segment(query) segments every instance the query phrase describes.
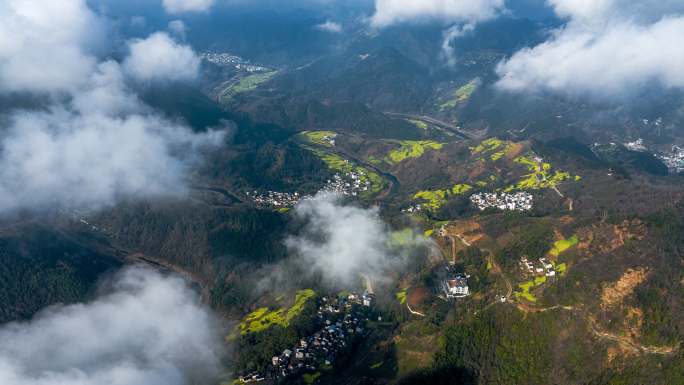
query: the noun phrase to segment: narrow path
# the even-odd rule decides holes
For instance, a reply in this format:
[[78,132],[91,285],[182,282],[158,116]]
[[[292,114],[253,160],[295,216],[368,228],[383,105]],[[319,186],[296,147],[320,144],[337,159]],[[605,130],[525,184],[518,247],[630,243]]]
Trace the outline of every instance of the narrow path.
[[573,209],[573,200],[572,198],[568,198],[569,202],[569,211],[572,211]]
[[454,263],[455,265],[456,260],[455,255],[456,257],[455,247],[456,249],[456,242],[453,236],[447,233],[447,237],[448,237],[451,239],[452,243],[452,263]]
[[407,307],[409,311],[413,314],[419,315],[421,316],[425,316],[425,314],[419,312],[413,311],[410,307],[408,303],[408,300],[406,300]]
[[365,278],[366,284],[366,289],[368,293],[372,294],[374,293],[370,277],[363,273],[358,273]]
[[555,185],[550,186],[562,197],[564,197],[564,195],[560,193],[557,189]]

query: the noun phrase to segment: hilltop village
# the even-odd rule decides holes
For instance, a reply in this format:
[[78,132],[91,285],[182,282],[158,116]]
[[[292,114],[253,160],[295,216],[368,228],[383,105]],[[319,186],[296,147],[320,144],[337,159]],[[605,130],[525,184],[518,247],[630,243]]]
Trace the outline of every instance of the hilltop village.
[[[365,293],[361,296],[355,293],[350,293],[345,297],[341,296],[330,300],[326,297],[322,297],[325,304],[319,306],[318,317],[318,324],[320,328],[315,334],[301,339],[298,344],[289,349],[285,349],[279,356],[274,356],[271,361],[271,370],[265,373],[253,372],[240,376],[239,381],[246,382],[277,379],[291,375],[317,372],[321,365],[331,366],[338,357],[348,353],[357,343],[371,332],[370,328],[364,326],[364,322],[370,320],[367,316],[375,297],[372,293]],[[364,305],[355,311],[351,309],[353,304]],[[346,309],[350,309],[347,313]]]
[[515,194],[509,194],[502,192],[501,194],[493,193],[474,194],[470,197],[471,201],[477,205],[480,210],[483,210],[489,207],[495,207],[504,210],[516,210],[520,211],[529,210],[532,208],[532,201],[533,197],[532,194],[524,192],[519,192]]

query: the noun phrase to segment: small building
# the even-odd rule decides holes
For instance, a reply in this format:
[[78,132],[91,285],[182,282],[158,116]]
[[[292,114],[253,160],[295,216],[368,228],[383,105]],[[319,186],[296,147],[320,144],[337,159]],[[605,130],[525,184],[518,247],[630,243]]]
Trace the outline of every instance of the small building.
[[325,364],[327,365],[331,365],[334,361],[336,357],[334,354],[330,354],[332,355],[327,356],[325,360]]
[[469,289],[466,278],[463,274],[458,274],[452,278],[448,278],[443,282],[442,287],[448,299],[449,298],[457,298],[467,296],[469,293]]
[[374,299],[374,294],[364,293],[363,298],[363,305],[366,306],[371,306],[372,303]]

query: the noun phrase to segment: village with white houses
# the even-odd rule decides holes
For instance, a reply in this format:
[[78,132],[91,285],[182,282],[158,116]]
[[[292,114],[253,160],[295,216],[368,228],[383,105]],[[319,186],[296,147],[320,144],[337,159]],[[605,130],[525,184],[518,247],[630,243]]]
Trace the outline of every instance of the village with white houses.
[[208,53],[203,53],[199,55],[200,59],[206,60],[215,64],[228,64],[232,63],[237,64],[248,64],[249,60],[245,61],[242,57],[236,55],[232,55],[227,53],[216,54]]
[[369,190],[371,184],[370,180],[362,181],[361,176],[367,175],[364,171],[360,170],[356,172],[346,172],[345,176],[352,180],[345,179],[338,173],[334,175],[332,180],[328,180],[326,185],[313,196],[300,196],[297,191],[293,194],[270,191],[268,191],[268,195],[260,194],[256,191],[245,193],[251,198],[253,202],[277,206],[290,207],[294,206],[304,199],[317,200],[316,196],[320,193],[325,193],[337,196],[347,195],[350,196],[355,196],[360,192]]
[[673,150],[674,154],[670,156],[662,156],[658,158],[668,167],[668,172],[673,173],[684,172],[684,149],[679,148],[678,146],[674,146],[672,150]]
[[635,141],[636,142],[631,142],[625,143],[625,147],[629,149],[629,150],[638,151],[642,151],[646,150],[646,148],[643,144],[643,140],[640,138]]
[[215,54],[207,53],[203,53],[199,55],[200,58],[208,61],[218,65],[222,65],[233,64],[238,69],[244,69],[250,72],[262,71],[266,71],[269,69],[264,67],[251,65],[249,60],[245,60],[241,57],[236,55],[232,55],[227,53]]
[[508,194],[504,192],[499,194],[495,193],[487,193],[473,194],[470,198],[471,201],[477,205],[480,210],[483,210],[489,207],[495,207],[504,210],[516,210],[520,211],[529,210],[532,208],[532,201],[533,197],[532,194],[524,192],[518,192],[514,194]]
[[530,273],[537,274],[543,274],[549,277],[555,276],[555,271],[553,265],[544,258],[539,258],[540,266],[535,267],[532,263],[528,261],[526,257],[522,257],[519,263],[521,270],[526,271]]
[[[297,345],[283,351],[280,355],[272,357],[272,369],[264,373],[254,372],[239,376],[239,381],[246,382],[268,380],[272,380],[296,374],[309,373],[314,373],[320,370],[321,365],[331,366],[338,357],[347,353],[353,340],[364,339],[372,330],[364,325],[369,321],[368,314],[369,308],[373,303],[375,296],[370,293],[359,294],[351,293],[344,296],[329,299],[323,296],[323,302],[318,311],[318,322],[320,329],[313,335],[301,339]],[[364,306],[355,311],[351,310],[353,303]],[[344,315],[346,308],[351,309]]]
[[336,145],[335,144],[335,138],[338,136],[336,135],[338,134],[334,133],[330,135],[324,134],[321,138],[322,141],[326,142],[332,146]]

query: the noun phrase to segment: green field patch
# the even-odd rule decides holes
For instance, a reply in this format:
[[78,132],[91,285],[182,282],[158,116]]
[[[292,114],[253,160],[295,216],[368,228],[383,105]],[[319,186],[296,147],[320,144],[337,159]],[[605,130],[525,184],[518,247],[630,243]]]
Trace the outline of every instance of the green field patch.
[[386,240],[388,247],[391,248],[394,246],[412,246],[420,243],[426,238],[418,233],[415,237],[411,228],[407,228],[400,232],[398,231],[391,234]]
[[516,296],[521,296],[531,301],[536,302],[537,299],[531,294],[529,293],[525,292],[523,293],[516,293]]
[[380,363],[372,365],[371,367],[370,365],[370,369],[375,369],[379,367],[384,363],[382,362],[380,362]]
[[251,75],[242,79],[235,84],[229,87],[223,91],[219,97],[220,101],[229,101],[228,99],[232,96],[239,93],[246,92],[253,90],[260,84],[270,79],[277,74],[278,70],[270,72],[261,74],[257,74]]
[[306,383],[311,384],[313,383],[315,379],[321,375],[321,373],[319,372],[317,372],[312,375],[308,374],[303,374],[302,377]]
[[281,208],[279,209],[272,210],[275,211],[282,213],[286,212],[291,210],[291,208]]
[[557,256],[562,252],[566,250],[573,245],[579,242],[579,240],[577,236],[573,235],[572,237],[566,240],[560,240],[554,243],[554,247],[549,251],[549,253],[555,256]]
[[527,299],[531,301],[536,301],[535,297],[529,293],[529,290],[535,286],[535,282],[526,282],[518,285],[523,289],[523,293],[515,293],[516,296],[522,296]]
[[368,156],[366,159],[370,162],[374,164],[379,164],[383,162],[383,160],[375,158],[372,156]]
[[251,320],[259,318],[265,314],[268,310],[268,308],[260,308],[260,309],[250,314],[246,319],[247,320]]
[[514,159],[515,162],[526,166],[528,170],[534,172],[531,174],[523,175],[517,183],[508,187],[503,191],[507,192],[518,189],[519,190],[539,188],[545,188],[554,186],[564,181],[573,179],[569,173],[556,170],[553,175],[548,174],[552,165],[543,162],[541,171],[537,171],[539,163],[538,163],[529,157],[521,156]]
[[487,184],[488,183],[483,181],[479,181],[475,183],[476,185],[481,186],[486,186]]
[[332,145],[326,141],[322,140],[323,136],[330,136],[335,133],[324,131],[304,131],[299,134],[302,139],[310,143],[311,143],[328,147],[332,147]]
[[434,231],[435,230],[428,230],[424,233],[424,237],[426,237],[426,238],[430,236]]
[[302,306],[306,300],[314,295],[314,290],[301,290],[296,296],[294,305],[289,309],[280,309],[270,313],[267,308],[261,308],[251,314],[242,322],[236,326],[235,330],[241,330],[241,334],[249,332],[256,332],[265,329],[273,324],[278,324],[286,327],[289,323],[289,320],[300,313]]
[[305,144],[300,144],[301,147],[313,152],[323,160],[327,164],[329,168],[335,169],[343,173],[355,171],[363,171],[366,175],[359,176],[362,181],[369,180],[371,183],[367,191],[361,191],[360,194],[363,197],[367,197],[382,190],[385,184],[385,180],[377,174],[373,173],[362,167],[355,167],[353,163],[349,162],[345,163],[343,158],[337,155],[327,151],[314,148]]
[[474,80],[469,83],[461,87],[453,93],[454,94],[449,95],[450,100],[440,106],[440,111],[442,111],[448,107],[455,107],[456,103],[460,101],[466,100],[472,93],[475,89],[476,85],[476,81]]
[[534,281],[535,285],[539,286],[540,285],[546,281],[546,276],[541,276],[543,277],[538,277],[534,278]]
[[514,159],[514,162],[520,163],[525,165],[528,167],[529,171],[536,171],[538,163],[532,159],[528,157],[521,156]]
[[406,294],[408,287],[406,287],[400,292],[395,294],[396,298],[399,299],[400,299],[400,304],[402,304],[405,302],[406,298]]
[[491,138],[483,141],[476,147],[474,149],[477,153],[481,153],[484,157],[475,159],[475,161],[480,161],[485,162],[487,158],[494,161],[500,158],[509,154],[514,147],[512,144],[506,141],[502,141],[496,138]]
[[428,205],[433,211],[438,209],[442,205],[446,203],[446,197],[452,194],[462,194],[473,187],[465,184],[458,184],[453,187],[454,188],[442,190],[428,191],[420,191],[414,195],[414,199],[421,199],[429,201]]
[[532,282],[527,282],[525,283],[519,284],[519,285],[525,292],[530,291],[528,290],[532,288],[536,285]]
[[338,294],[339,299],[340,298],[347,298],[349,296],[350,292],[348,291],[344,291]]
[[423,129],[427,130],[428,128],[427,124],[423,122],[415,120],[410,120],[408,121],[419,127]]
[[429,148],[438,150],[442,148],[444,144],[439,143],[432,141],[397,141],[401,146],[399,149],[390,151],[389,157],[394,161],[398,163],[408,158],[415,157],[420,157],[424,152],[426,148]]
[[562,263],[555,266],[555,270],[557,274],[558,273],[560,277],[563,277],[565,275],[567,268],[565,263]]

